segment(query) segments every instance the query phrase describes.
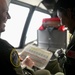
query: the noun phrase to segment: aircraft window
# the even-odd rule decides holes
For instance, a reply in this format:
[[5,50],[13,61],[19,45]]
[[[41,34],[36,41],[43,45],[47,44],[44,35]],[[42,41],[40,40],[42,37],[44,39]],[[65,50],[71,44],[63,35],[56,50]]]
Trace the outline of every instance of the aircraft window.
[[50,15],[36,10],[37,11],[34,11],[30,24],[27,32],[26,40],[25,44],[29,43],[29,42],[37,40],[37,32],[38,28],[42,25],[42,22],[43,18],[50,18],[51,16]]
[[15,47],[19,47],[21,37],[22,33],[25,23],[26,20],[29,12],[29,8],[21,6],[11,3],[9,7],[9,13],[11,17],[12,18],[8,20],[6,24],[5,30],[6,31],[1,34],[1,38],[5,39],[6,40],[12,45]]

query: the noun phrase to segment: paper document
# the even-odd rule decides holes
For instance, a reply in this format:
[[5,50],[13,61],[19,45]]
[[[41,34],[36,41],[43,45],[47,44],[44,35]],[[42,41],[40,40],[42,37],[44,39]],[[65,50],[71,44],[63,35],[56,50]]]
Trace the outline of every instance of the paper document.
[[40,69],[44,69],[50,60],[51,56],[52,58],[53,53],[49,51],[45,50],[33,45],[27,45],[24,49],[20,54],[20,55],[23,59],[27,56],[29,55],[34,62],[36,67]]

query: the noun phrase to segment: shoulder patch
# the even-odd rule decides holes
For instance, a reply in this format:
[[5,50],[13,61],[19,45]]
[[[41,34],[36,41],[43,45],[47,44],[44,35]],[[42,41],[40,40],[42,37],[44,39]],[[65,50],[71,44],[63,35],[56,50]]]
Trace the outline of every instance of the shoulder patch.
[[15,67],[19,67],[20,65],[20,61],[17,51],[14,49],[13,48],[10,54],[10,60],[11,64]]

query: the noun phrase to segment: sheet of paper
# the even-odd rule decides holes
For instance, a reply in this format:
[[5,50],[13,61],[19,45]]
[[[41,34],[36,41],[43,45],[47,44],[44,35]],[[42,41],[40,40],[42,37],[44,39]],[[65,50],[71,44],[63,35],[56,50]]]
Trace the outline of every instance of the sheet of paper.
[[23,59],[27,56],[29,55],[34,62],[35,62],[35,66],[40,69],[44,69],[50,60],[51,56],[52,58],[53,53],[49,51],[42,49],[36,46],[29,44],[31,45],[27,45],[24,49],[20,54],[20,55]]

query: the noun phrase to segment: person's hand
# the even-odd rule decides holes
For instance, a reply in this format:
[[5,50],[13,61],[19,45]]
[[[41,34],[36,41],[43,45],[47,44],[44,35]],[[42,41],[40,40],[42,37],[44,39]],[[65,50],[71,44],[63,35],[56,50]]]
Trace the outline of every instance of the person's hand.
[[33,61],[30,57],[31,56],[27,56],[22,62],[22,65],[25,65],[32,68],[34,66],[34,62]]
[[23,61],[23,59],[19,54],[19,57],[20,61]]

